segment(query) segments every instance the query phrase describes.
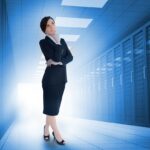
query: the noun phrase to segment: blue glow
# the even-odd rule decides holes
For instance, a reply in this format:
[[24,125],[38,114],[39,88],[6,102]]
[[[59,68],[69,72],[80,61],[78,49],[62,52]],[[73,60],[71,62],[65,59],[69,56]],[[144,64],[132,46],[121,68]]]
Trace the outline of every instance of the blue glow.
[[38,150],[56,148],[53,144],[53,140],[46,144],[42,140],[45,117],[42,113],[42,88],[41,83],[44,71],[46,67],[46,62],[39,46],[39,40],[46,37],[40,28],[40,21],[42,17],[50,15],[56,20],[58,32],[66,41],[74,57],[73,61],[67,65],[67,72],[68,82],[66,86],[60,111],[59,124],[62,132],[69,144],[63,149],[105,149],[141,149],[145,150],[150,149],[149,138],[150,140],[150,58],[150,23],[149,19],[150,9],[150,1],[146,1],[116,0],[108,1],[100,7],[99,0],[83,1],[55,0],[1,0],[0,5],[0,101],[0,149],[9,150],[23,149],[24,150],[33,149]]

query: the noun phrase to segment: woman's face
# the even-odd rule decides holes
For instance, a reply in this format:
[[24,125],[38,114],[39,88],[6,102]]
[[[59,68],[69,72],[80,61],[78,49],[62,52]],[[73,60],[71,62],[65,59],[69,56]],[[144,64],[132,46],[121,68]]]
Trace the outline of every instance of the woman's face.
[[45,33],[49,35],[54,35],[56,32],[56,27],[55,22],[51,19],[49,19],[47,23],[47,24],[46,28]]

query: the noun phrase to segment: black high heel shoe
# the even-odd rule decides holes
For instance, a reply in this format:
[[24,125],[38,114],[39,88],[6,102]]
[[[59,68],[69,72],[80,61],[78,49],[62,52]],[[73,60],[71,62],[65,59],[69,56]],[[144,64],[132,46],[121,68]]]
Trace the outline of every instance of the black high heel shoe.
[[[43,137],[45,141],[49,141],[50,137],[49,133],[48,135],[43,135]],[[45,132],[45,124],[44,126],[44,134]]]
[[59,145],[65,145],[65,142],[62,138],[62,141],[60,143],[56,138],[54,132],[54,130],[52,133],[54,137],[54,138]]

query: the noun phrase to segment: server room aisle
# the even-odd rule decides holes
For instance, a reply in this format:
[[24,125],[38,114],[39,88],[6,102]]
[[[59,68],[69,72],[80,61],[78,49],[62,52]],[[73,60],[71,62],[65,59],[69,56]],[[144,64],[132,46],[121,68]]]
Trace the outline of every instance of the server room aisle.
[[80,119],[76,118],[60,117],[59,118],[58,124],[61,129],[62,133],[63,134],[67,144],[64,146],[57,145],[52,136],[49,142],[45,142],[42,138],[43,130],[42,118],[32,119],[26,118],[22,119],[18,119],[10,128],[1,141],[0,149],[5,150],[19,150],[17,149],[26,150],[51,150],[55,149],[74,150],[81,150],[86,149],[93,150],[93,149],[104,150],[150,150],[150,145],[149,141],[150,137],[150,130],[149,128],[133,126],[114,123],[109,123],[91,120]]

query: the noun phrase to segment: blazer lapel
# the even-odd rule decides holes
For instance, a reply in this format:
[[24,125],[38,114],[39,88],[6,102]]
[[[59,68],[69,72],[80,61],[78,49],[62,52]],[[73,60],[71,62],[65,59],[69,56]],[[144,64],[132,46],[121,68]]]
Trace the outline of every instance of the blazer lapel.
[[47,36],[45,36],[45,40],[47,40],[50,44],[55,45],[57,44],[52,40],[52,39]]
[[[49,44],[50,42],[51,44],[56,46],[56,44],[52,39],[47,36],[45,36],[45,38],[48,42],[49,40]],[[60,37],[60,43],[62,39]]]

